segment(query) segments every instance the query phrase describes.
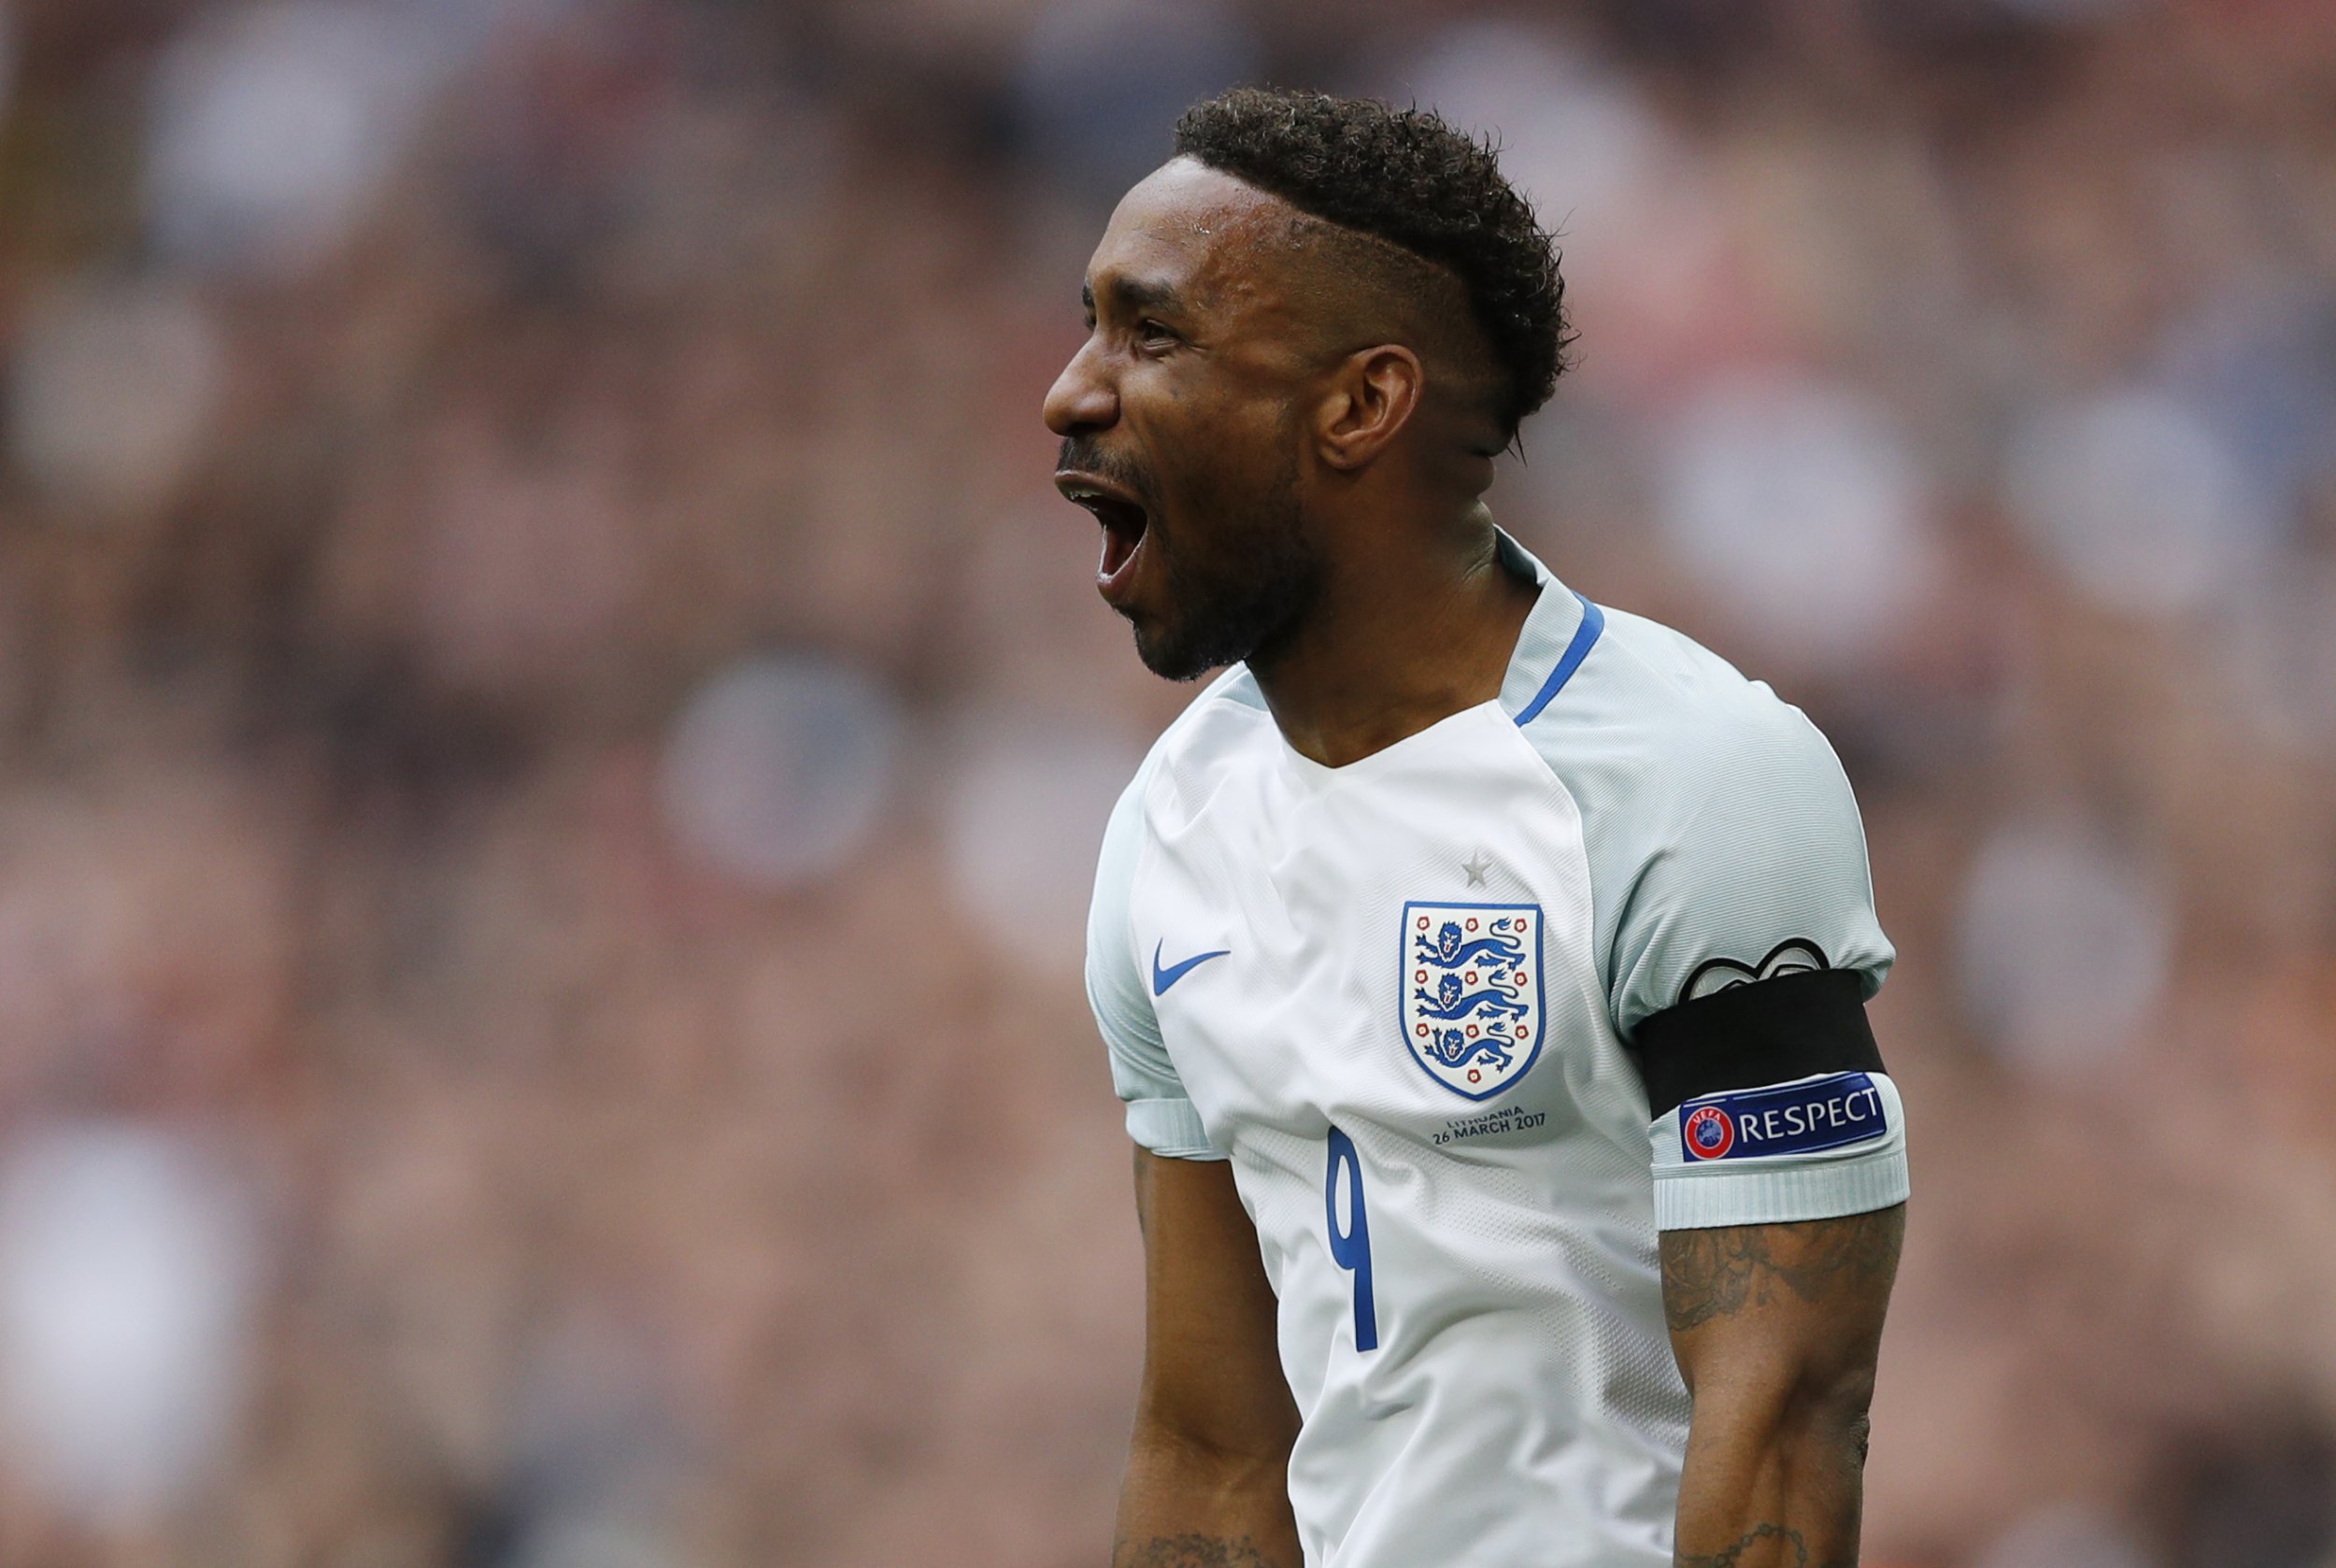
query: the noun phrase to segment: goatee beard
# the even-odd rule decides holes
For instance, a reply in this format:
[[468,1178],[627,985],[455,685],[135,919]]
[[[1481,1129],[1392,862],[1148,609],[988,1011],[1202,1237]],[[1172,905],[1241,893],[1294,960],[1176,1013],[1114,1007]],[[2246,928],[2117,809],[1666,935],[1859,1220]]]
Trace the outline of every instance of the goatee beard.
[[1235,531],[1223,553],[1233,563],[1196,563],[1187,557],[1155,520],[1147,530],[1145,548],[1155,549],[1168,606],[1166,623],[1158,635],[1147,636],[1139,625],[1135,639],[1139,656],[1152,673],[1172,680],[1194,680],[1215,668],[1244,661],[1272,660],[1313,615],[1321,596],[1324,573],[1320,557],[1302,528],[1291,487],[1278,489],[1266,513]]

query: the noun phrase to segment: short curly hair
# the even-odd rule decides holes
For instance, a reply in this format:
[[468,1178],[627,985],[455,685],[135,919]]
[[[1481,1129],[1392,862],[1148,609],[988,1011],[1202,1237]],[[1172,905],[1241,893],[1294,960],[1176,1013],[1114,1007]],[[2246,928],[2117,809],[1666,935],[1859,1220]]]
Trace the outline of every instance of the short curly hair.
[[1174,150],[1279,198],[1303,213],[1388,242],[1457,276],[1506,383],[1497,411],[1505,438],[1552,394],[1571,341],[1554,235],[1541,227],[1531,205],[1501,174],[1493,143],[1474,137],[1429,110],[1287,89],[1241,88],[1194,105],[1180,117],[1175,131]]

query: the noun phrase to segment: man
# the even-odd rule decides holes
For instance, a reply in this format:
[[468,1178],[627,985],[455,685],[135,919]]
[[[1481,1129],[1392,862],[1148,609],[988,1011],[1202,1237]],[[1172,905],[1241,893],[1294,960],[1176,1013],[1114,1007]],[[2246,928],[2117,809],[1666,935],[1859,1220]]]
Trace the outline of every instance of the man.
[[1180,680],[1232,663],[1162,736],[1116,809],[1100,855],[1088,983],[1129,1119],[1147,1262],[1147,1345],[1114,1568],[1718,1568],[1853,1564],[1857,1557],[1866,1412],[1907,1191],[1901,1109],[1862,1011],[1894,957],[1873,918],[1860,823],[1833,754],[1800,713],[1675,632],[1575,596],[1496,527],[1480,503],[1496,456],[1553,389],[1565,342],[1555,251],[1487,150],[1430,114],[1308,94],[1237,91],[1187,112],[1171,160],[1124,197],[1090,264],[1090,335],[1047,397],[1046,420],[1063,441],[1058,486],[1103,523],[1100,585],[1153,672]]

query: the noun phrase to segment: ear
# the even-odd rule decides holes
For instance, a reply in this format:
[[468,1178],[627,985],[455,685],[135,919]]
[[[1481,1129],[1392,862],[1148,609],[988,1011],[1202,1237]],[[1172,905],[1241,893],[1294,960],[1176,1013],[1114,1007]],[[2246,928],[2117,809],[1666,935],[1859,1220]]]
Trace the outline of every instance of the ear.
[[1316,430],[1320,457],[1333,470],[1360,471],[1377,458],[1415,416],[1424,391],[1424,371],[1419,358],[1410,349],[1391,343],[1360,349],[1347,356],[1331,374],[1325,392],[1318,406]]

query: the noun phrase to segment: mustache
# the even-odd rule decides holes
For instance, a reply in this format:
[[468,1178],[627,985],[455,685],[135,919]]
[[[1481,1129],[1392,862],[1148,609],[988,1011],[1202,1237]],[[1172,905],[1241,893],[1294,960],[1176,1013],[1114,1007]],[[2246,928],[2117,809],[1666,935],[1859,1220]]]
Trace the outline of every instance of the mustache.
[[1147,509],[1157,511],[1157,497],[1148,471],[1132,460],[1106,450],[1090,436],[1071,436],[1062,441],[1058,459],[1058,471],[1081,471],[1126,485],[1143,500]]

